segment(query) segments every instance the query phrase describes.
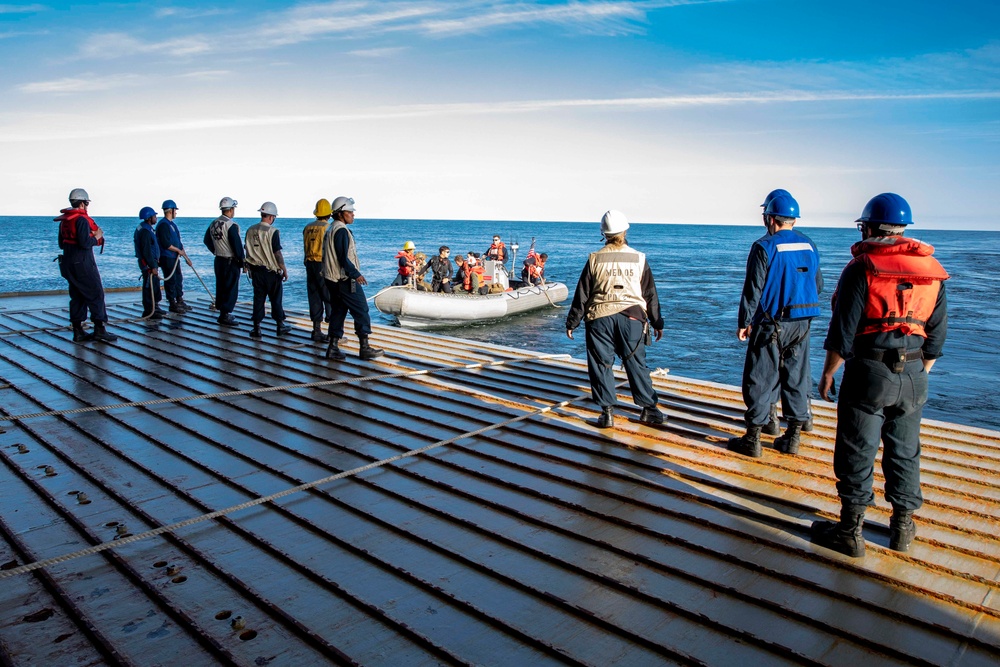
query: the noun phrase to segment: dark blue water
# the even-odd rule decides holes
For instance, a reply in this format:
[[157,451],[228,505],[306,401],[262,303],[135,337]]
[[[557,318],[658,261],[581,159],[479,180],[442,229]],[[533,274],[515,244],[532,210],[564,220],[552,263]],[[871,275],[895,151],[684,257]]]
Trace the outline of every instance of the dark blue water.
[[[736,338],[736,315],[749,245],[763,232],[759,226],[633,225],[629,233],[630,244],[646,253],[654,271],[666,323],[665,335],[648,350],[649,366],[669,368],[673,374],[739,385],[745,348]],[[936,255],[953,277],[948,283],[950,329],[944,357],[935,365],[931,378],[931,396],[925,415],[932,418],[1000,429],[1000,400],[996,391],[1000,365],[993,343],[1000,339],[1000,232],[953,232],[915,229],[913,235],[936,246]],[[430,256],[444,243],[451,247],[453,253],[486,250],[494,233],[520,241],[522,257],[534,236],[538,252],[548,252],[547,278],[568,283],[571,295],[587,254],[601,246],[598,224],[460,221],[397,221],[360,219],[353,227],[364,273],[371,284],[368,296],[391,281],[395,273],[395,253],[409,239]],[[0,292],[66,289],[52,260],[57,254],[55,225],[50,218],[0,217]],[[565,309],[547,309],[495,324],[447,330],[450,335],[584,358],[583,335],[571,342],[564,334]],[[829,317],[829,299],[843,266],[850,260],[849,246],[860,237],[851,222],[844,229],[802,228],[818,245],[827,282],[824,313],[814,321],[812,343],[813,377],[818,378],[823,358],[822,344]],[[107,288],[139,285],[131,238],[137,220],[118,218],[97,218],[107,234],[106,251],[97,258]],[[301,230],[308,220],[278,218],[290,274],[284,295],[289,308],[306,309]],[[192,261],[213,290],[211,257],[200,241],[210,219],[178,219]],[[187,296],[205,295],[202,287],[185,266]],[[249,299],[250,287],[244,280],[240,298]],[[255,220],[240,220],[243,231]],[[375,312],[374,321],[392,322]]]

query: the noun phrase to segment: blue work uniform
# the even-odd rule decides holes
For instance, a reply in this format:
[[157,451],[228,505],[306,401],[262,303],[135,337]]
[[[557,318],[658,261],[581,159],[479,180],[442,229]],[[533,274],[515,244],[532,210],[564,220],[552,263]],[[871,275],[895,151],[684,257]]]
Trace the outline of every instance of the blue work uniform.
[[57,221],[69,216],[78,215],[72,227],[73,234],[65,237],[60,233],[59,248],[64,252],[60,263],[60,272],[67,281],[70,300],[69,313],[71,323],[78,325],[87,319],[88,310],[92,322],[108,322],[105,301],[105,295],[101,278],[93,251],[94,246],[100,245],[100,241],[91,235],[91,229],[86,214],[79,215],[79,209],[62,209],[62,215]]
[[158,305],[161,299],[160,280],[157,270],[159,265],[160,250],[155,232],[151,224],[147,221],[143,221],[136,228],[133,238],[136,258],[141,272],[143,313],[144,317],[151,315],[155,310],[159,310]]
[[172,246],[183,250],[184,248],[177,225],[173,221],[163,217],[158,223],[155,230],[160,250],[159,265],[163,272],[164,280],[164,289],[168,300],[172,303],[182,299],[183,293],[183,278],[181,268],[181,263],[178,259],[179,254],[168,249]]

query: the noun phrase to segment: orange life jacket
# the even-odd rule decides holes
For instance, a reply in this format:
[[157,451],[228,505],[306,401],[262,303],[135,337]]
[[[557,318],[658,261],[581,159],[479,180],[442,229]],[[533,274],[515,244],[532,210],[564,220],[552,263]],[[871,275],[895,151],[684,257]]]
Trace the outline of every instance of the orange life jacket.
[[506,259],[506,246],[502,241],[498,244],[492,244],[486,253],[486,258],[504,263]]
[[866,267],[868,294],[859,335],[898,330],[907,335],[916,335],[926,338],[925,325],[934,310],[942,281],[948,279],[949,275],[938,261],[932,257],[934,247],[914,239],[892,236],[865,240],[852,245],[853,262],[860,262]]
[[[64,245],[79,245],[77,237],[77,221],[80,217],[87,221],[90,229],[90,236],[94,237],[100,228],[84,209],[73,208],[61,209],[61,215],[53,220],[59,223],[58,241],[60,248]],[[103,246],[105,240],[102,238],[97,244]]]
[[473,273],[480,275],[479,286],[483,286],[484,267],[479,264],[471,265],[467,261],[464,267],[464,279],[463,286],[466,291],[471,291],[471,278]]
[[407,260],[405,264],[400,264],[398,270],[399,276],[408,277],[414,273],[414,266],[415,258],[414,253],[401,250],[396,256],[397,260],[404,258]]
[[544,271],[544,262],[536,256],[534,264],[527,264],[528,274],[530,279],[541,279]]

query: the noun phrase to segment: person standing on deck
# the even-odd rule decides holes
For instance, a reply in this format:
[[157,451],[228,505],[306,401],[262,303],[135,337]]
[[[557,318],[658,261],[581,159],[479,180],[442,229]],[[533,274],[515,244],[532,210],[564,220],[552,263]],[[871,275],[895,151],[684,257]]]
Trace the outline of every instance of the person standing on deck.
[[317,201],[314,210],[315,221],[305,226],[303,230],[304,261],[306,272],[306,282],[310,316],[313,326],[311,337],[313,341],[325,343],[330,339],[322,331],[322,324],[324,320],[329,324],[332,309],[325,281],[322,275],[323,259],[323,239],[329,227],[332,209],[329,201],[324,198]]
[[143,306],[143,318],[158,320],[162,319],[164,314],[159,305],[161,298],[159,267],[160,249],[154,227],[157,221],[156,211],[151,207],[147,206],[141,209],[139,213],[140,223],[135,230],[133,239],[137,261],[140,269],[142,282],[141,295]]
[[797,201],[788,193],[772,197],[764,210],[764,223],[768,233],[752,244],[748,259],[738,318],[737,338],[748,343],[742,381],[744,402],[748,406],[745,415],[746,432],[742,436],[729,439],[727,446],[729,450],[751,457],[761,457],[761,432],[769,423],[772,406],[779,397],[787,408],[787,430],[775,440],[775,448],[782,453],[798,454],[801,428],[809,416],[809,391],[812,383],[809,359],[809,338],[812,319],[820,313],[818,296],[824,285],[816,246],[808,237],[793,228],[801,213]]
[[179,229],[174,221],[178,210],[177,205],[173,200],[168,199],[162,203],[163,217],[156,226],[156,234],[160,252],[159,264],[164,274],[164,287],[169,304],[168,311],[175,313],[183,313],[192,309],[183,299],[183,278],[178,256],[182,257],[188,265],[192,265],[181,240]]
[[824,347],[827,351],[818,391],[825,401],[833,395],[834,375],[841,365],[845,366],[837,412],[838,420],[833,463],[841,505],[840,522],[817,521],[812,524],[812,542],[852,557],[863,557],[866,549],[862,532],[866,508],[874,503],[873,483],[874,465],[880,442],[884,445],[882,464],[886,500],[891,504],[889,548],[906,553],[917,533],[912,514],[923,504],[920,483],[920,421],[928,393],[928,373],[941,355],[947,332],[947,304],[944,281],[950,276],[933,256],[933,246],[904,237],[906,227],[913,223],[910,205],[896,193],[883,193],[869,200],[857,222],[863,239],[851,247],[853,258],[844,269],[833,298],[833,313]]
[[663,424],[664,416],[657,407],[658,397],[652,385],[650,373],[645,361],[645,346],[651,326],[657,341],[662,338],[663,323],[653,275],[644,255],[627,245],[626,234],[630,224],[620,211],[608,210],[602,218],[601,231],[605,239],[605,247],[591,254],[581,273],[566,324],[566,335],[573,340],[573,331],[582,321],[586,321],[586,343],[588,367],[593,399],[602,410],[597,423],[599,428],[610,428],[613,424],[614,407],[617,403],[617,392],[614,385],[613,366],[616,355],[621,358],[625,368],[634,402],[641,408],[640,421],[647,424]]
[[239,202],[229,197],[224,197],[219,204],[221,215],[210,224],[204,236],[204,244],[215,256],[214,268],[216,280],[216,306],[220,313],[218,323],[224,326],[237,326],[238,324],[232,313],[235,308],[239,292],[239,282],[245,256],[239,226],[232,218]]
[[283,282],[288,280],[288,271],[284,260],[278,231],[274,226],[277,215],[276,205],[271,202],[265,202],[258,211],[261,215],[261,221],[247,229],[245,240],[245,267],[253,286],[253,302],[251,338],[258,339],[262,337],[260,325],[265,315],[265,298],[270,302],[272,318],[276,321],[276,335],[280,337],[290,332],[292,327],[284,322],[286,318],[283,308]]
[[369,342],[371,323],[368,305],[363,289],[367,281],[361,272],[354,238],[349,228],[355,221],[354,199],[342,196],[336,198],[332,204],[334,221],[324,237],[323,250],[323,274],[330,296],[332,307],[329,329],[329,342],[326,354],[327,359],[342,360],[347,358],[339,348],[339,341],[343,336],[346,316],[349,311],[354,321],[354,327],[360,342],[359,358],[367,360],[381,356],[385,350],[372,347]]
[[[103,285],[93,252],[93,247],[105,245],[103,231],[88,214],[90,196],[83,188],[74,188],[69,195],[70,208],[61,209],[61,215],[53,220],[59,223],[58,246],[63,253],[59,259],[60,274],[68,281],[69,302],[69,315],[72,326],[74,342],[87,342],[95,340],[103,342],[114,342],[118,337],[106,330],[107,315]],[[89,311],[95,330],[89,334],[84,331],[83,323]]]

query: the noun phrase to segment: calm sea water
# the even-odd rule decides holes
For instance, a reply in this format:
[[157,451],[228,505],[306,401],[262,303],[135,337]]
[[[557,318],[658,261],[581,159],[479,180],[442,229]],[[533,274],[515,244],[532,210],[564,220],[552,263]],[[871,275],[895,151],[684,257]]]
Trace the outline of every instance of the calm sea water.
[[[745,347],[735,337],[738,304],[748,247],[764,230],[759,226],[632,225],[629,244],[646,253],[654,272],[666,322],[664,338],[648,350],[649,366],[669,368],[673,374],[736,385],[740,384]],[[1000,374],[1000,361],[991,343],[1000,340],[1000,232],[916,230],[912,234],[936,247],[936,255],[953,277],[948,283],[950,328],[944,356],[933,369],[927,417],[990,428],[1000,428],[1000,398],[995,390]],[[548,253],[547,277],[567,283],[571,296],[587,254],[602,245],[597,223],[557,223],[359,219],[353,227],[363,271],[371,284],[366,294],[390,283],[395,273],[395,254],[406,240],[414,241],[418,250],[433,255],[441,244],[449,244],[453,253],[486,250],[494,233],[520,243],[522,257],[535,237],[537,251]],[[0,292],[66,289],[52,260],[57,255],[55,223],[48,217],[0,217]],[[574,342],[565,337],[566,302],[561,309],[550,308],[499,323],[445,330],[450,335],[552,353],[567,353],[585,359],[582,330]],[[819,375],[823,359],[822,344],[829,318],[829,297],[859,235],[850,223],[844,229],[802,228],[819,246],[826,283],[824,313],[813,322],[812,359],[814,381]],[[132,241],[134,218],[96,218],[108,236],[105,252],[97,258],[107,288],[139,285]],[[285,288],[286,307],[307,310],[301,230],[310,220],[278,218],[290,276]],[[189,254],[204,279],[213,290],[212,257],[200,242],[209,219],[179,218],[178,223]],[[186,266],[185,286],[188,296],[204,296],[204,289]],[[243,281],[240,299],[250,299],[250,285]],[[389,324],[392,320],[372,310],[374,321]],[[244,231],[255,219],[239,220]]]

